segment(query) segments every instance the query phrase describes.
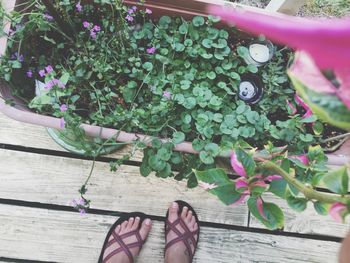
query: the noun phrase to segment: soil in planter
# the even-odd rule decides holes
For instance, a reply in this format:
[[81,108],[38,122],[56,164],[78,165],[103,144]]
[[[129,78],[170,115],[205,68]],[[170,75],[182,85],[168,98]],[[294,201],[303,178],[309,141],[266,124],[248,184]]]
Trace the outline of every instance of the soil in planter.
[[[270,62],[259,68],[253,65],[247,65],[243,57],[249,53],[248,46],[253,38],[244,37],[233,28],[220,29],[216,27],[216,18],[193,17],[189,22],[180,17],[172,18],[165,16],[157,20],[151,20],[148,14],[143,11],[113,8],[109,5],[99,4],[84,4],[82,13],[66,5],[57,7],[76,32],[73,43],[60,30],[57,24],[46,16],[30,17],[25,23],[20,31],[11,36],[9,43],[10,50],[1,67],[2,76],[12,83],[17,93],[27,98],[30,107],[37,112],[64,118],[67,123],[86,123],[148,134],[153,136],[172,137],[176,143],[186,140],[195,141],[195,148],[200,151],[213,152],[213,147],[232,148],[234,143],[243,141],[260,148],[271,140],[277,147],[288,144],[291,152],[303,152],[307,147],[320,141],[320,136],[314,133],[305,122],[301,108],[297,115],[292,115],[287,104],[287,100],[296,107],[293,90],[286,74],[287,63],[291,54],[288,49],[276,46],[277,51]],[[264,84],[264,94],[260,102],[254,105],[247,104],[239,99],[237,94],[241,76],[248,73],[257,75]],[[33,98],[35,88],[32,81],[36,78],[47,84],[42,96]],[[10,57],[16,52],[25,57],[23,62]],[[332,134],[336,129],[327,126],[327,134]],[[209,158],[200,159],[208,164]],[[62,105],[67,106],[67,110],[62,110]],[[56,85],[50,85],[55,79]],[[38,73],[44,71],[44,75]]]

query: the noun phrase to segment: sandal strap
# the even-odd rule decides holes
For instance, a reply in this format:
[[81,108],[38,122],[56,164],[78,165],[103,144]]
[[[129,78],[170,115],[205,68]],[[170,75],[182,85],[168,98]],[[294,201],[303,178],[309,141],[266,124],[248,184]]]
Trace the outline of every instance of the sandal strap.
[[[166,231],[166,235],[171,231],[173,231],[178,237],[175,238],[166,244],[165,251],[170,247],[175,244],[179,242],[183,242],[188,250],[191,262],[192,262],[193,256],[194,256],[194,252],[196,249],[196,244],[195,235],[198,234],[198,229],[194,231],[190,231],[189,229],[181,217],[178,217],[175,221],[171,223],[167,218]],[[185,233],[181,233],[179,229],[178,230],[178,225],[179,225],[184,229]],[[192,253],[191,245],[189,241],[190,239],[194,247],[194,251]]]
[[[135,262],[134,261],[133,255],[130,251],[130,249],[137,247],[141,248],[143,245],[145,241],[141,237],[138,230],[134,230],[119,236],[113,230],[112,234],[113,238],[107,244],[105,248],[105,250],[113,244],[118,243],[120,247],[116,249],[111,252],[103,259],[103,263],[105,263],[111,258],[115,255],[121,252],[124,252],[128,257],[131,263]],[[123,241],[124,239],[129,237],[135,235],[137,239],[137,241],[133,243],[127,244]]]

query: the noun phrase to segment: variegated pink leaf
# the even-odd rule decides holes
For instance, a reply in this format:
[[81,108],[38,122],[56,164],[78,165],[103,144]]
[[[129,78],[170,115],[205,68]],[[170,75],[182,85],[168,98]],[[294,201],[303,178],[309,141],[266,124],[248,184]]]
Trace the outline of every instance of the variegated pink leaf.
[[214,15],[219,16],[225,21],[230,23],[245,31],[258,35],[262,34],[273,41],[287,45],[297,50],[303,50],[310,54],[316,62],[319,67],[324,68],[337,68],[350,67],[350,18],[326,20],[295,17],[281,14],[239,9],[231,9],[220,7],[212,4],[209,8],[209,12]]
[[231,165],[233,169],[239,176],[246,177],[247,175],[245,170],[241,162],[238,161],[237,156],[235,152],[233,152],[231,156]]
[[343,220],[342,213],[346,211],[347,209],[346,205],[342,204],[344,203],[336,202],[338,203],[334,203],[329,210],[329,213],[330,215],[335,221],[340,223],[344,221]]

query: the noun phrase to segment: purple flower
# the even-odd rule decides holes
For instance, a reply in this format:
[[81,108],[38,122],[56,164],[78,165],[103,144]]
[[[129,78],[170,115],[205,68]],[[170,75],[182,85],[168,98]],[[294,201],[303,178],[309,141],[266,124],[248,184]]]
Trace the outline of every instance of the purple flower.
[[45,67],[47,74],[49,74],[54,71],[53,67],[51,65],[47,65],[49,66]]
[[86,21],[83,22],[83,27],[86,28],[90,27],[90,23]]
[[13,36],[16,32],[15,30],[9,29],[8,34],[9,36]]
[[128,21],[131,22],[135,19],[131,16],[129,15],[128,15],[124,18]]
[[132,10],[136,11],[137,10],[137,6],[132,6]]
[[79,211],[80,214],[82,215],[86,214],[86,210],[82,208],[80,208]]
[[47,74],[46,73],[45,70],[40,70],[39,73],[40,76],[43,77]]
[[129,13],[127,14],[133,14],[134,12],[135,11],[131,8],[130,9],[129,8],[127,12]]
[[30,70],[28,70],[27,73],[26,73],[28,78],[32,78],[33,74],[34,73]]
[[148,14],[152,14],[152,10],[147,8],[146,7],[145,13]]
[[154,54],[156,52],[156,48],[154,47],[150,47],[152,48],[149,48],[145,51],[149,54]]
[[60,117],[60,128],[63,129],[65,128],[65,121],[63,116],[61,119]]
[[24,60],[24,56],[22,55],[21,54],[18,58],[19,63],[20,62],[23,62]]
[[97,36],[95,31],[92,29],[91,28],[90,33],[91,38],[96,39]]
[[19,62],[23,62],[24,60],[24,56],[23,55],[19,55],[18,51],[17,53],[16,51],[11,57],[12,60],[18,60]]
[[82,12],[82,6],[80,2],[80,1],[76,4],[76,8],[78,12]]
[[63,112],[64,112],[68,110],[68,106],[66,104],[62,104],[60,107],[60,111]]
[[93,30],[96,32],[100,32],[101,30],[100,26],[96,25],[93,27]]
[[47,90],[51,90],[55,84],[54,83],[51,79],[50,81],[45,84],[44,88]]
[[63,89],[65,88],[65,84],[60,81],[61,80],[55,79],[53,79],[51,80],[46,83],[44,88],[48,90],[52,89],[54,86],[58,86],[59,88]]
[[53,21],[54,19],[52,16],[47,13],[46,13],[43,15],[45,19],[49,21]]
[[170,99],[171,97],[171,93],[168,91],[164,91],[163,93],[163,97],[166,97],[164,98]]

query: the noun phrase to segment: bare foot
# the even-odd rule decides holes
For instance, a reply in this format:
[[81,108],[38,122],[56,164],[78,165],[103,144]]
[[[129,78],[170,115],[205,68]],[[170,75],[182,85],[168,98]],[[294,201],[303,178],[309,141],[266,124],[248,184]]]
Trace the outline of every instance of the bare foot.
[[[191,255],[193,255],[195,250],[196,244],[189,238],[187,239],[191,252],[185,245],[184,241],[180,241],[172,245],[166,250],[165,257],[165,263],[190,263],[192,259],[191,260]],[[168,220],[172,223],[177,219],[181,217],[188,229],[192,232],[198,230],[198,225],[195,216],[193,216],[192,211],[189,211],[187,207],[183,207],[180,215],[179,214],[179,206],[177,202],[173,202],[169,208]],[[166,244],[179,237],[180,236],[173,231],[174,230],[170,230],[166,237]],[[175,226],[181,234],[185,234],[185,229],[179,224]],[[198,238],[197,233],[194,238],[196,242]]]
[[[128,237],[122,238],[122,235],[129,233],[133,231],[138,231],[143,242],[147,237],[151,229],[151,219],[145,219],[142,224],[141,228],[139,228],[140,222],[140,218],[138,217],[134,218],[132,217],[127,221],[125,221],[121,224],[116,227],[114,232],[116,236],[120,237],[125,244],[127,246],[139,241],[136,236],[136,233]],[[113,255],[113,251],[117,250],[120,246],[118,242],[115,242],[107,248],[104,252],[103,259],[103,263],[132,263],[128,255],[123,251],[120,252]],[[129,250],[133,259],[139,254],[141,247],[136,245],[135,247],[129,248]],[[108,241],[110,242],[115,239],[112,234]]]

